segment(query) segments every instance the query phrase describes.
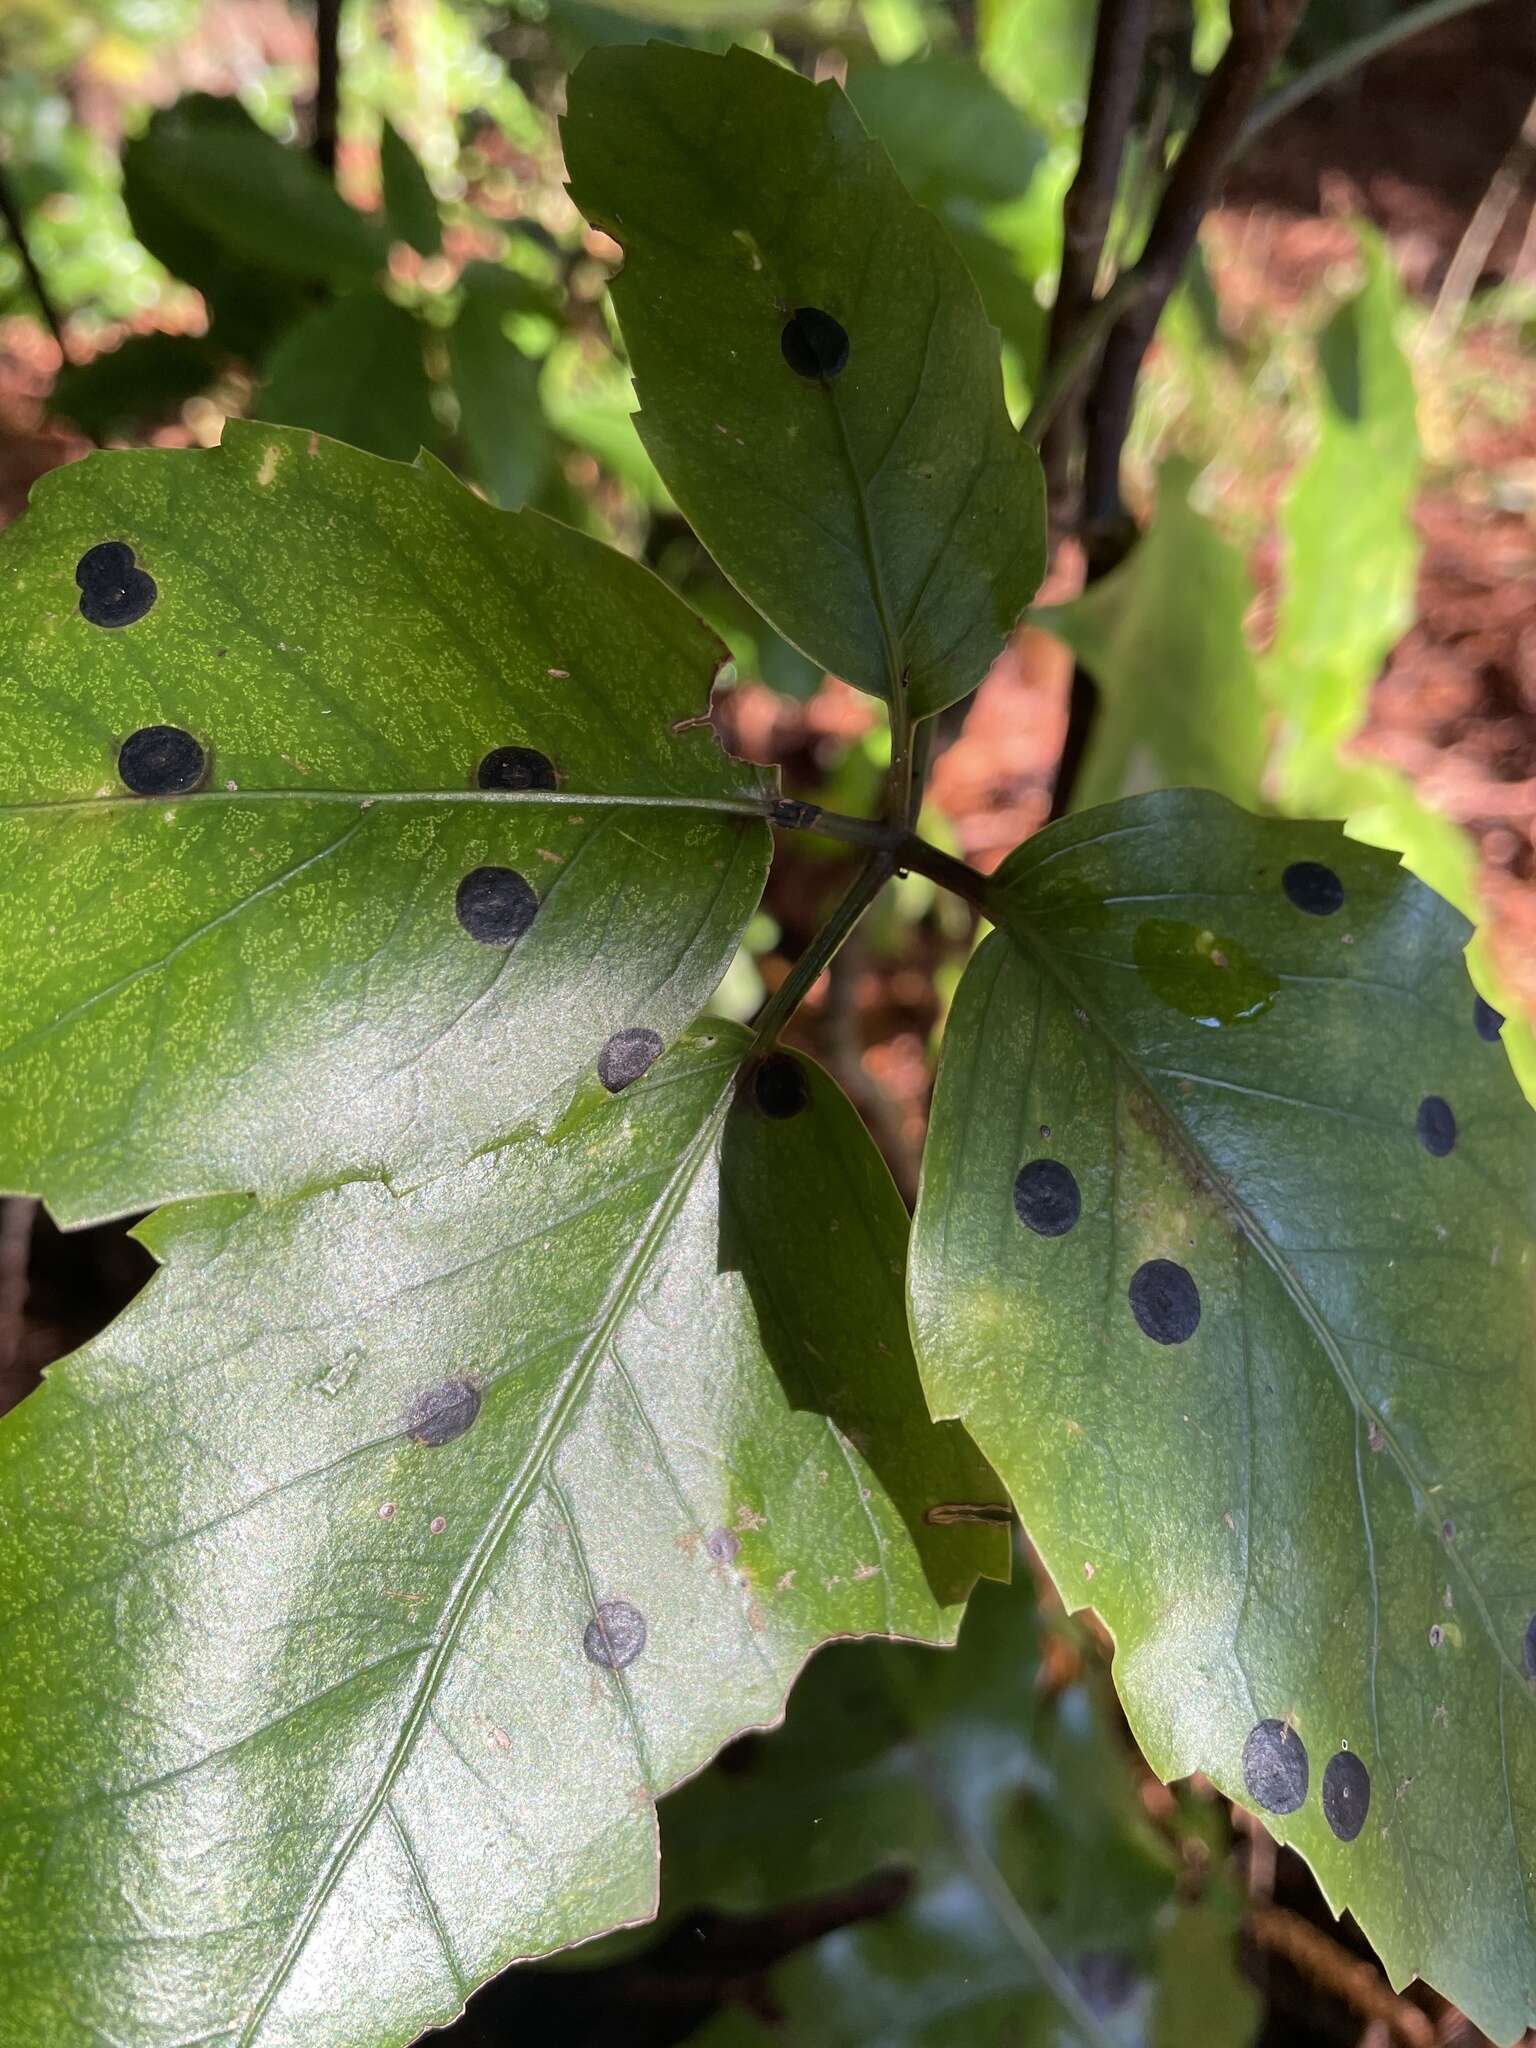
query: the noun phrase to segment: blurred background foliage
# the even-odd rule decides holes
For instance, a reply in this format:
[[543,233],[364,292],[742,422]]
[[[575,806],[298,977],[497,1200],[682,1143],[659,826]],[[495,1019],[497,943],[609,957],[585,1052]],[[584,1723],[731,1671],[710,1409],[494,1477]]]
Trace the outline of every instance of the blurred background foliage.
[[[287,0],[10,0],[0,11],[0,171],[11,232],[0,242],[0,519],[17,516],[37,474],[98,444],[213,444],[234,413],[297,424],[403,460],[425,447],[498,505],[533,504],[647,560],[717,627],[734,659],[714,717],[730,745],[779,766],[791,791],[848,812],[875,808],[886,743],[873,706],[817,670],[748,611],[680,520],[633,427],[634,392],[605,294],[616,251],[565,196],[557,126],[568,69],[590,45],[658,35],[717,48],[736,40],[844,87],[912,190],[946,222],[1001,335],[1008,400],[1021,421],[1037,383],[1084,107],[1094,12],[1087,0],[513,0],[343,0],[335,129],[316,89],[316,16]],[[1313,0],[1287,62],[1292,80],[1333,65],[1339,81],[1256,134],[1233,168],[1145,369],[1129,447],[1128,485],[1145,537],[1117,571],[1083,592],[1080,550],[1064,537],[1040,603],[974,696],[942,717],[924,832],[986,867],[1044,820],[1061,739],[1071,650],[1094,671],[1104,698],[1077,801],[1168,782],[1206,782],[1249,804],[1335,817],[1404,857],[1478,924],[1473,965],[1531,1090],[1536,986],[1536,14],[1520,0],[1473,6],[1351,71],[1359,38],[1388,40],[1408,0]],[[1446,2042],[1478,2038],[1428,1992],[1394,1998],[1350,1927],[1336,1928],[1308,1875],[1198,1783],[1168,1790],[1145,1774],[1117,1714],[1102,1643],[1050,1612],[1024,1556],[1015,1590],[983,1588],[956,1653],[844,1645],[816,1660],[777,1735],[748,1738],[664,1808],[661,1922],[487,1987],[453,2033],[466,2042],[895,2044]],[[966,908],[915,876],[892,888],[813,993],[797,1028],[853,1095],[910,1196],[937,1032],[975,933]],[[144,1274],[119,1231],[63,1242],[41,1218],[32,1233],[29,1297],[0,1304],[0,1407],[121,1304]],[[1225,0],[1168,0],[1160,10],[1101,282],[1136,258],[1171,155],[1228,36]],[[718,1003],[745,1018],[785,973],[841,878],[837,848],[789,845]]]

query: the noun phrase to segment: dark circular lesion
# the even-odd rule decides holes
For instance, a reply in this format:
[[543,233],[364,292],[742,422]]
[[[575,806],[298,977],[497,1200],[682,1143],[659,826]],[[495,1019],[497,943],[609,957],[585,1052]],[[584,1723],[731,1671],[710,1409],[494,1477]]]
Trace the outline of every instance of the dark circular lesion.
[[1323,1812],[1328,1825],[1338,1839],[1347,1843],[1355,1840],[1363,1828],[1369,1811],[1371,1796],[1371,1780],[1368,1768],[1353,1751],[1341,1750],[1332,1757],[1325,1768],[1322,1795]]
[[1418,1139],[1424,1150],[1434,1157],[1445,1157],[1454,1149],[1457,1138],[1457,1126],[1454,1113],[1449,1103],[1442,1097],[1430,1095],[1421,1099],[1416,1116],[1416,1128]]
[[1306,1799],[1309,1783],[1309,1759],[1303,1739],[1286,1722],[1272,1718],[1259,1721],[1251,1730],[1245,1742],[1242,1757],[1242,1774],[1249,1795],[1263,1811],[1285,1816],[1298,1810]]
[[617,1093],[642,1077],[661,1055],[664,1048],[662,1039],[658,1033],[648,1027],[628,1027],[612,1034],[600,1050],[597,1061],[598,1078],[609,1093]]
[[1498,1043],[1506,1017],[1479,994],[1475,994],[1473,1012],[1474,1027],[1480,1039],[1487,1043]]
[[477,1418],[482,1404],[480,1389],[467,1379],[451,1379],[422,1391],[413,1402],[407,1421],[407,1432],[414,1441],[427,1447],[440,1447],[466,1434]]
[[842,374],[848,363],[851,345],[847,331],[835,317],[820,308],[805,305],[794,310],[781,331],[781,348],[785,361],[797,375],[809,381],[831,382]]
[[482,758],[476,770],[476,783],[481,790],[524,791],[537,790],[554,791],[558,785],[558,778],[553,764],[547,756],[535,749],[520,745],[508,745],[493,749]]
[[539,909],[539,898],[524,875],[515,869],[490,865],[474,868],[459,882],[455,899],[455,914],[463,930],[478,942],[490,946],[511,947],[529,930]]
[[770,1120],[786,1120],[804,1111],[809,1099],[808,1085],[799,1061],[791,1054],[781,1051],[767,1055],[756,1064],[750,1075],[751,1097],[758,1111]]
[[1132,1276],[1127,1295],[1137,1324],[1146,1336],[1161,1345],[1177,1345],[1190,1339],[1200,1323],[1202,1307],[1197,1284],[1188,1270],[1173,1261],[1161,1258],[1144,1262]]
[[1281,878],[1283,891],[1293,906],[1309,915],[1323,917],[1335,914],[1344,904],[1345,890],[1341,879],[1335,870],[1323,863],[1311,860],[1290,863],[1284,870]]
[[206,778],[208,763],[204,748],[192,734],[176,726],[162,724],[142,728],[129,735],[119,747],[117,765],[120,779],[132,793],[145,796],[179,795],[197,789]]
[[1048,1238],[1063,1236],[1075,1226],[1081,1214],[1081,1197],[1077,1180],[1069,1168],[1057,1160],[1043,1157],[1028,1162],[1017,1174],[1013,1188],[1013,1206],[1019,1221],[1037,1235]]
[[610,1599],[599,1603],[583,1634],[583,1650],[589,1661],[602,1668],[617,1671],[631,1665],[644,1650],[647,1639],[647,1626],[644,1616],[629,1601]]
[[76,564],[74,578],[80,590],[79,611],[88,623],[105,628],[126,627],[143,618],[155,603],[159,592],[154,579],[136,562],[134,548],[122,540],[108,540],[89,547]]

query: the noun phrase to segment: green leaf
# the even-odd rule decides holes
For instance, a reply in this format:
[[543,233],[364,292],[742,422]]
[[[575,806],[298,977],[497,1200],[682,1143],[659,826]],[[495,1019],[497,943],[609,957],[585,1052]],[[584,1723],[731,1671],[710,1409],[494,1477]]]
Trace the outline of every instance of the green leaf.
[[[1331,1902],[1353,1911],[1397,1983],[1419,1972],[1503,2042],[1536,2016],[1530,1785],[1536,1781],[1536,1503],[1532,1494],[1532,1286],[1536,1273],[1536,1144],[1502,1048],[1482,1035],[1462,955],[1466,922],[1390,860],[1325,826],[1250,819],[1209,793],[1172,792],[1072,819],[1022,846],[999,871],[994,933],[966,971],[945,1039],[913,1245],[911,1292],[919,1354],[934,1412],[961,1416],[1001,1474],[1068,1605],[1094,1605],[1116,1638],[1116,1679],[1138,1741],[1161,1777],[1202,1769],[1310,1860]],[[1305,1753],[1311,1776],[1299,1807],[1269,1790],[1297,1770]]]
[[206,390],[218,377],[222,359],[219,351],[200,337],[165,333],[132,335],[119,346],[84,364],[65,364],[55,380],[48,409],[72,421],[94,440],[102,440],[174,417],[187,400]]
[[[910,200],[836,85],[819,86],[737,47],[722,57],[656,43],[590,52],[572,78],[563,134],[575,201],[625,247],[626,266],[611,286],[641,399],[638,429],[671,493],[725,573],[782,634],[813,660],[887,699],[906,693],[915,716],[934,713],[977,683],[1041,578],[1045,516],[1038,460],[1011,428],[1003,402],[996,341],[967,273],[936,221]],[[811,354],[802,308],[822,321],[824,355]]]
[[450,367],[460,410],[459,431],[467,449],[474,476],[496,503],[511,508],[534,498],[554,463],[555,445],[539,404],[540,363],[522,352],[504,332],[506,285],[521,282],[492,266],[476,264],[463,272],[464,302],[448,338]]
[[385,212],[391,234],[426,258],[438,254],[441,248],[441,223],[433,191],[419,160],[391,121],[385,119],[381,126],[380,161]]
[[[294,431],[231,422],[221,449],[97,455],[45,478],[26,517],[0,537],[0,853],[8,879],[0,921],[9,984],[0,1038],[0,1186],[38,1191],[70,1223],[197,1193],[289,1190],[352,1171],[422,1178],[555,1108],[615,1030],[644,1027],[668,1041],[698,1012],[729,962],[759,895],[768,851],[762,825],[686,806],[763,799],[761,772],[728,762],[699,722],[721,646],[645,569],[533,513],[499,514],[432,464],[405,469]],[[205,750],[206,787],[158,801],[126,793],[117,758],[125,737],[155,726],[179,727]],[[460,882],[481,867],[521,874],[541,908],[516,945],[477,943],[455,914]],[[135,622],[104,629],[82,614],[81,563],[104,542],[129,548],[154,602]],[[545,756],[556,790],[480,791],[478,764],[504,746]]]
[[405,462],[439,438],[422,354],[423,330],[413,315],[372,290],[347,295],[305,315],[286,333],[272,352],[258,405],[262,416],[279,424],[307,428],[381,456]]
[[368,2048],[446,2022],[491,1972],[655,1910],[657,1798],[742,1728],[772,1721],[806,1655],[830,1636],[883,1632],[950,1640],[977,1570],[1006,1568],[1001,1531],[929,1525],[932,1501],[997,1493],[960,1431],[928,1424],[906,1335],[899,1279],[907,1220],[873,1144],[831,1082],[794,1062],[800,1113],[763,1115],[742,1031],[710,1025],[614,1097],[592,1082],[563,1130],[496,1148],[409,1193],[361,1179],[263,1207],[232,1198],[163,1211],[145,1230],[165,1268],[123,1318],[6,1420],[0,1450],[0,1888],[6,1900],[7,2030],[30,2048],[74,2048],[86,2036],[164,2048],[203,2036],[259,2047]]
[[833,1650],[814,1664],[793,1693],[783,1730],[686,1787],[662,1808],[663,1916],[710,1907],[757,1913],[804,1900],[811,1925],[817,1900],[854,1895],[880,1873],[906,1873],[911,1883],[878,1913],[819,1941],[775,1971],[768,1986],[782,2022],[772,2027],[742,2015],[724,2016],[699,2037],[700,2048],[779,2041],[809,2048],[972,2048],[979,2040],[1050,2044],[1104,2038],[1070,2024],[1085,2006],[1121,2039],[1139,2039],[1153,1992],[1160,1918],[1172,1905],[1173,1857],[1140,1810],[1122,1736],[1087,1674],[1058,1689],[1045,1690],[1034,1582],[1026,1570],[1012,1588],[978,1588],[953,1653],[875,1644]]
[[1265,751],[1264,716],[1253,663],[1241,626],[1252,588],[1242,558],[1189,501],[1196,470],[1174,459],[1160,471],[1157,502],[1149,528],[1124,564],[1072,602],[1037,614],[1037,622],[1064,640],[1095,678],[1104,699],[1080,781],[1080,808],[1168,784],[1195,784],[1247,801],[1257,798]]
[[867,131],[886,147],[905,186],[918,202],[957,221],[975,224],[987,206],[1021,198],[1046,154],[1045,140],[968,56],[949,55],[896,65],[863,62],[850,66],[845,87],[848,98]]

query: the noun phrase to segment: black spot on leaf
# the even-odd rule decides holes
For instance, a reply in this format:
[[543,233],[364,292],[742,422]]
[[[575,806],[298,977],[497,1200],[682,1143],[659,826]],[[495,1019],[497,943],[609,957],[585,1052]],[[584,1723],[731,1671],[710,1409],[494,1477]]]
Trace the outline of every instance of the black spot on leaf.
[[1322,917],[1337,913],[1344,901],[1343,884],[1336,872],[1322,863],[1311,861],[1299,861],[1288,866],[1282,874],[1282,886],[1287,897],[1296,908],[1310,915]]
[[849,336],[840,323],[829,314],[815,307],[797,308],[781,332],[781,348],[786,361],[795,373],[805,379],[831,381],[840,375],[846,366],[850,351]]
[[613,1094],[618,1092],[645,1074],[663,1052],[663,1041],[655,1031],[644,1027],[632,1027],[614,1033],[601,1048],[597,1061],[597,1073],[603,1087]]
[[1480,995],[1475,995],[1473,1013],[1474,1026],[1480,1038],[1489,1043],[1498,1043],[1505,1016],[1498,1011]]
[[95,544],[80,559],[75,570],[75,580],[80,589],[79,609],[82,616],[93,625],[106,628],[129,626],[145,616],[157,599],[157,586],[148,573],[136,565],[132,548],[121,540]]
[[1533,1615],[1527,1626],[1522,1647],[1522,1668],[1527,1678],[1536,1681],[1536,1615]]
[[1369,1770],[1352,1751],[1340,1751],[1331,1758],[1325,1769],[1322,1794],[1324,1816],[1333,1833],[1342,1841],[1351,1842],[1360,1834],[1368,1814],[1371,1795],[1371,1784]]
[[647,1636],[646,1622],[642,1614],[630,1603],[619,1599],[600,1602],[593,1619],[583,1633],[583,1650],[590,1661],[604,1668],[617,1671],[633,1663],[645,1647]]
[[485,790],[553,790],[558,786],[554,766],[545,755],[533,749],[521,746],[504,746],[487,753],[478,766],[476,779],[479,787]]
[[1266,1812],[1283,1815],[1297,1811],[1306,1799],[1309,1780],[1309,1764],[1305,1745],[1293,1729],[1275,1718],[1257,1722],[1245,1742],[1242,1759],[1243,1780],[1252,1799]]
[[429,1447],[439,1447],[465,1434],[477,1418],[482,1398],[478,1389],[467,1380],[450,1380],[419,1395],[412,1407],[408,1421],[408,1433],[416,1442]]
[[732,1530],[722,1527],[713,1531],[706,1539],[706,1548],[710,1556],[718,1561],[728,1563],[734,1560],[740,1551],[740,1539]]
[[1013,1186],[1013,1204],[1020,1222],[1036,1234],[1049,1238],[1059,1237],[1072,1229],[1081,1213],[1081,1196],[1075,1177],[1067,1167],[1054,1159],[1040,1158],[1027,1163],[1018,1173]]
[[1180,1344],[1194,1334],[1201,1317],[1201,1299],[1195,1281],[1186,1269],[1171,1260],[1158,1259],[1145,1262],[1133,1275],[1128,1290],[1129,1305],[1141,1330],[1154,1341],[1166,1345]]
[[137,795],[156,796],[179,794],[194,790],[203,780],[207,766],[204,749],[191,734],[175,726],[157,725],[137,730],[124,741],[118,753],[118,772],[123,783]]
[[1455,1116],[1450,1106],[1442,1097],[1426,1096],[1420,1103],[1417,1114],[1417,1133],[1419,1141],[1426,1151],[1435,1157],[1444,1157],[1454,1149],[1457,1133]]
[[762,1060],[754,1071],[752,1083],[753,1098],[761,1113],[772,1119],[789,1119],[804,1109],[808,1100],[807,1084],[798,1062],[788,1053],[775,1053]]
[[454,908],[460,925],[471,937],[484,944],[507,947],[515,943],[529,929],[539,908],[537,896],[524,876],[511,868],[484,866],[473,870],[459,883]]

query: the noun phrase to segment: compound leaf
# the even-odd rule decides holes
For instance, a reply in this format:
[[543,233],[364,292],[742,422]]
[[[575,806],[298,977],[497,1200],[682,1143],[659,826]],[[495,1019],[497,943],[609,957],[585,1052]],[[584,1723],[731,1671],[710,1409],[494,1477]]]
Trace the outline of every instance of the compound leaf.
[[1201,1768],[1309,1858],[1332,1902],[1352,1909],[1396,1981],[1421,1973],[1502,2041],[1536,2017],[1536,1621],[1532,1302],[1536,1270],[1536,1130],[1463,961],[1466,921],[1386,857],[1327,826],[1251,819],[1210,793],[1169,792],[1078,817],[1026,844],[1000,870],[994,933],[966,971],[945,1041],[914,1239],[911,1290],[919,1354],[934,1412],[962,1417],[1002,1476],[1065,1599],[1097,1608],[1116,1638],[1116,1681],[1145,1754],[1164,1778]]
[[1038,460],[1011,427],[1003,402],[997,343],[969,277],[938,223],[912,200],[836,85],[817,85],[737,47],[723,56],[655,43],[591,51],[573,76],[563,131],[574,199],[623,246],[627,263],[612,288],[641,403],[637,426],[670,492],[725,573],[789,641],[857,686],[931,714],[975,686],[1038,584],[1043,567],[1044,507]]
[[2,542],[0,808],[7,999],[0,1031],[0,1185],[39,1192],[70,1223],[200,1193],[291,1190],[353,1171],[422,1177],[507,1134],[586,1075],[614,1031],[647,1030],[667,1041],[699,1012],[728,963],[760,892],[768,839],[761,823],[686,806],[762,797],[760,773],[727,761],[699,719],[722,648],[682,603],[641,567],[534,513],[497,513],[431,463],[405,469],[294,431],[231,422],[221,449],[97,455],[48,477]]
[[593,1081],[554,1134],[526,1134],[404,1194],[364,1179],[261,1205],[234,1196],[164,1210],[144,1232],[164,1267],[125,1316],[8,1418],[0,1439],[0,1889],[6,1901],[6,2042],[73,2048],[85,2037],[163,2048],[204,2037],[259,2048],[372,2048],[444,2022],[491,1972],[654,1911],[656,1799],[742,1728],[773,1721],[806,1655],[829,1637],[877,1632],[948,1641],[978,1570],[1006,1570],[1003,1530],[929,1524],[935,1502],[997,1499],[996,1484],[958,1429],[928,1423],[906,1334],[900,1280],[907,1219],[877,1152],[832,1082],[789,1054],[743,1069],[746,1033],[707,1024],[611,1096]]

